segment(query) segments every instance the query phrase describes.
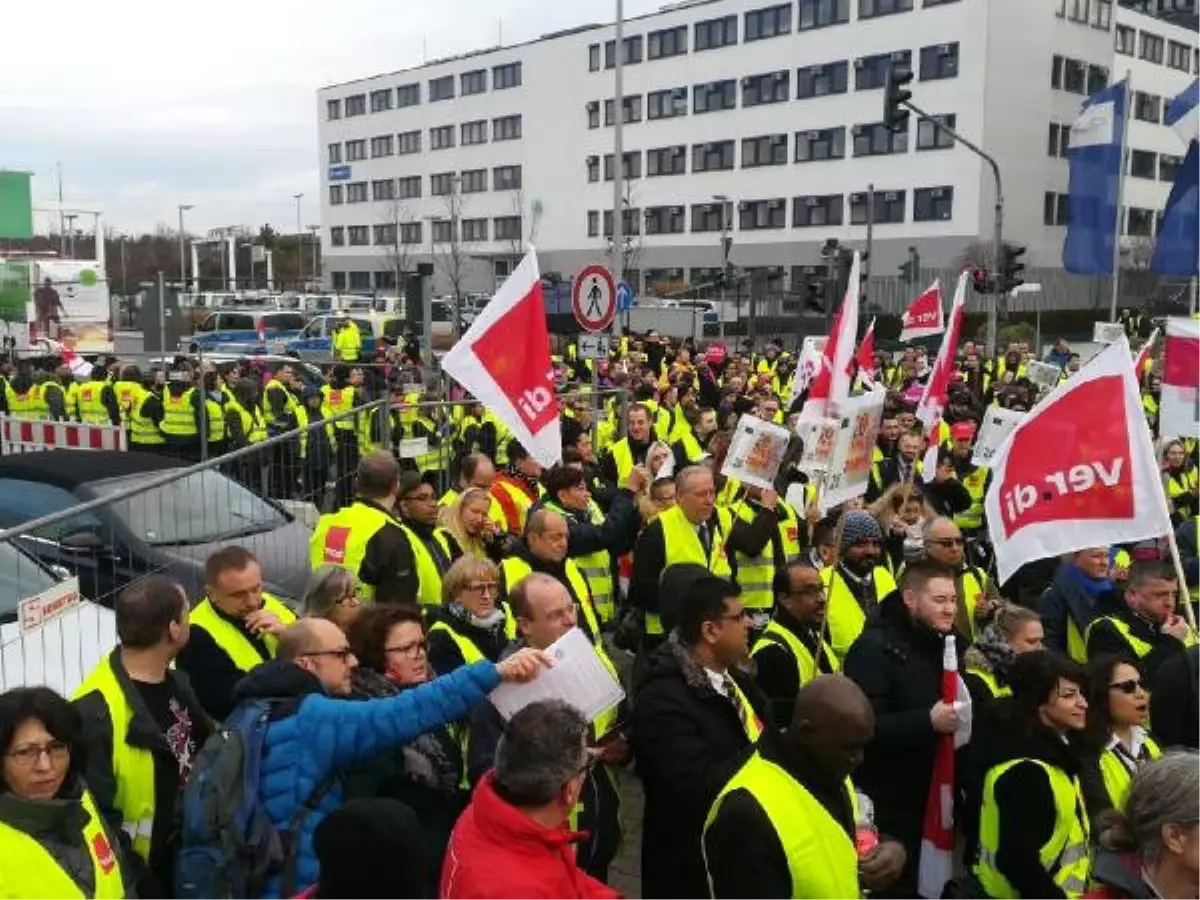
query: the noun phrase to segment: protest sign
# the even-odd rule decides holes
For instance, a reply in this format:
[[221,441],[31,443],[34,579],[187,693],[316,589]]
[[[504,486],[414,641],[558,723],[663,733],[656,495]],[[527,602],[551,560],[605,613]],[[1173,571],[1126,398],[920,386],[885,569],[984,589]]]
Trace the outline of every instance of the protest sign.
[[837,439],[829,469],[824,480],[825,492],[822,500],[823,508],[829,508],[864,494],[869,483],[873,454],[883,410],[886,394],[882,389],[853,397],[839,405],[841,414]]
[[721,473],[727,477],[762,488],[772,487],[787,448],[790,436],[787,430],[779,426],[750,415],[744,415],[739,418]]
[[973,452],[972,463],[977,466],[989,466],[994,456],[1008,435],[1026,416],[1025,412],[996,407],[990,407],[984,415]]

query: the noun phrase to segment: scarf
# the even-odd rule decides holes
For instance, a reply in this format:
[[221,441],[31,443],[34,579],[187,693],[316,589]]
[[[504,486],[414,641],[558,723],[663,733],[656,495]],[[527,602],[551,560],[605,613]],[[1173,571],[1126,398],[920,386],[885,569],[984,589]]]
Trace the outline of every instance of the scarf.
[[1097,600],[1101,595],[1114,591],[1113,581],[1108,577],[1100,578],[1095,578],[1086,574],[1079,567],[1072,564],[1066,567],[1066,575],[1069,580],[1083,591],[1091,600]]

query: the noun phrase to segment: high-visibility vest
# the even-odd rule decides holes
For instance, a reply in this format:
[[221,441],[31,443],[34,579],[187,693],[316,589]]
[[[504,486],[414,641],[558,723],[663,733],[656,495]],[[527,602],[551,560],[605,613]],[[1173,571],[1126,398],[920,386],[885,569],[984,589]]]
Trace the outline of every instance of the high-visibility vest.
[[158,424],[144,414],[144,408],[147,401],[155,396],[148,390],[144,389],[133,405],[129,419],[129,438],[131,443],[142,445],[161,445],[165,443],[165,438],[159,428]]
[[[322,401],[321,406],[321,414],[323,418],[329,418],[336,415],[350,412],[355,407],[355,391],[353,387],[335,388],[328,384],[321,386]],[[335,429],[343,431],[353,432],[357,429],[356,416],[347,416],[332,423]]]
[[1164,473],[1164,479],[1167,496],[1172,505],[1173,510],[1185,518],[1194,513],[1195,500],[1192,494],[1192,487],[1188,471],[1184,470],[1175,475],[1168,473]]
[[[425,453],[419,455],[412,461],[419,472],[438,471],[442,466],[442,456],[440,447],[430,446]],[[436,436],[438,432],[438,427],[432,419],[418,411],[414,419],[414,423],[420,423],[430,436]]]
[[113,385],[122,422],[127,424],[134,404],[143,389],[140,383],[134,381],[118,380]]
[[226,430],[223,406],[215,400],[206,392],[204,401],[208,436],[206,440],[210,443],[218,443],[224,440]]
[[263,413],[268,422],[269,427],[279,432],[285,431],[292,427],[290,423],[272,418],[274,414],[273,409],[269,396],[272,392],[282,391],[284,396],[284,408],[285,414],[290,414],[299,421],[303,406],[286,386],[273,376],[266,384],[263,389],[262,402]]
[[[1152,644],[1134,635],[1128,623],[1120,617],[1114,616],[1101,616],[1092,620],[1088,625],[1084,633],[1083,643],[1086,649],[1093,628],[1100,622],[1107,622],[1119,633],[1127,645],[1130,651],[1136,658],[1141,659],[1150,653],[1153,648]],[[1189,627],[1182,644],[1186,647],[1191,647],[1197,643],[1197,634]]]
[[[735,791],[745,790],[766,814],[786,858],[791,882],[789,898],[856,898],[861,896],[858,875],[858,855],[854,841],[844,828],[807,789],[781,767],[755,752],[742,765],[718,794],[707,815],[703,830],[707,832],[717,817],[726,798]],[[853,814],[857,818],[857,797],[852,783],[847,778],[846,789]]]
[[[0,821],[0,858],[8,863],[0,868],[0,897],[34,897],[85,898],[84,894],[77,883],[35,837]],[[120,900],[126,896],[126,887],[116,850],[116,841],[107,829],[90,792],[85,789],[80,800],[87,819],[82,828],[82,842],[92,859],[95,885],[92,893],[86,896],[95,900]]]
[[742,483],[737,479],[727,476],[721,488],[717,493],[715,502],[718,507],[725,508],[731,508],[741,501],[743,497]]
[[975,531],[983,528],[985,491],[989,470],[985,467],[979,466],[961,480],[961,484],[967,491],[971,498],[971,506],[965,511],[954,516],[954,523],[963,531]]
[[[769,540],[757,556],[751,557],[739,551],[734,553],[737,569],[737,580],[741,590],[741,600],[746,608],[752,610],[770,610],[774,604],[773,581],[777,563],[775,557],[773,542]],[[755,514],[745,501],[741,501],[733,508],[738,518],[746,522],[753,522]]]
[[[1068,775],[1058,767],[1037,759],[1019,758],[992,767],[985,776],[979,831],[979,857],[972,870],[989,898],[1016,898],[1020,896],[996,865],[996,855],[1000,841],[1001,813],[996,804],[995,785],[999,778],[1015,766],[1025,763],[1041,766],[1048,777],[1055,809],[1055,819],[1052,835],[1038,851],[1041,865],[1068,898],[1081,898],[1087,886],[1090,864],[1088,843],[1089,823],[1078,779]],[[1026,826],[1020,822],[1006,822],[1004,827],[1020,829]]]
[[[756,655],[769,647],[775,646],[783,648],[793,660],[797,668],[798,686],[802,687],[820,674],[813,654],[803,642],[790,630],[772,619],[768,623],[762,634],[751,649],[751,657]],[[840,665],[837,657],[827,640],[822,639],[823,649],[822,658],[834,674],[840,671]]]
[[[259,651],[238,628],[217,613],[210,600],[206,597],[191,610],[190,621],[191,626],[206,631],[217,645],[240,671],[247,672],[277,656],[278,640],[274,635],[264,635],[259,639],[269,653],[265,659]],[[275,615],[283,624],[291,624],[297,618],[294,612],[271,594],[263,592],[263,609]]]
[[323,565],[336,565],[353,572],[358,580],[358,596],[367,603],[374,600],[376,586],[363,581],[360,571],[369,541],[378,531],[389,525],[400,527],[398,520],[381,509],[358,500],[334,513],[321,516],[310,541],[310,565],[314,571]]
[[[592,600],[601,623],[609,623],[615,616],[614,582],[612,575],[612,557],[608,549],[601,549],[588,554],[570,557],[586,579],[587,584],[591,590]],[[593,525],[601,525],[605,516],[593,499],[589,504],[587,515]],[[565,517],[570,514],[556,501],[548,501],[545,505],[547,509],[555,510]]]
[[10,416],[28,420],[41,419],[35,413],[37,398],[35,393],[38,386],[34,385],[27,391],[19,393],[12,388],[10,384],[6,383],[5,390],[8,411]]
[[112,724],[110,754],[113,778],[116,788],[114,804],[122,818],[122,829],[128,836],[136,853],[145,861],[149,862],[155,809],[155,765],[152,750],[127,744],[128,731],[134,712],[114,673],[119,646],[105,656],[73,695],[74,701],[96,692],[102,696]]
[[[711,554],[706,556],[695,526],[686,518],[681,507],[675,506],[659,515],[658,520],[661,524],[665,551],[664,570],[672,565],[686,563],[696,563],[709,569],[713,575],[728,579],[732,578],[732,569],[728,559],[725,545],[732,525],[732,515],[728,509],[717,508],[717,527],[711,530]],[[647,612],[645,625],[647,634],[663,634],[660,614]]]
[[[405,534],[412,548],[418,580],[418,589],[417,600],[423,606],[438,606],[442,604],[442,579],[444,572],[440,570],[433,555],[420,536],[406,525],[401,523],[400,527]],[[436,528],[433,532],[433,540],[437,542],[444,554],[448,563],[451,558],[451,553],[444,529]]]
[[51,414],[49,401],[52,393],[56,392],[62,397],[64,414],[69,418],[74,403],[68,404],[68,394],[59,381],[49,380],[35,386],[32,396],[35,413],[39,419],[49,419]]
[[528,495],[523,486],[507,475],[498,474],[492,486],[491,494],[499,503],[504,512],[505,528],[514,535],[523,535],[528,512],[535,500]]
[[[866,621],[866,615],[840,573],[832,566],[821,569],[820,576],[828,595],[827,617],[830,644],[843,660],[850,647],[861,633]],[[897,588],[894,579],[884,566],[876,566],[872,574],[877,603]]]
[[77,400],[78,419],[82,424],[112,424],[109,412],[103,401],[103,392],[108,386],[105,382],[93,380],[80,385]]
[[162,395],[163,416],[160,426],[162,433],[170,437],[185,438],[194,438],[199,434],[193,402],[195,389],[190,387],[177,395],[168,388]]
[[[584,629],[594,643],[599,641],[600,633],[600,620],[594,607],[588,582],[573,560],[568,558],[564,561],[566,575],[570,590],[580,610],[582,616]],[[501,563],[505,587],[510,592],[522,580],[534,572],[527,560],[515,556],[506,558]]]
[[612,443],[610,448],[617,474],[617,483],[622,484],[636,465],[628,437],[624,437]]
[[[443,632],[447,634],[458,649],[464,660],[464,665],[471,665],[478,662],[487,662],[488,658],[469,637],[459,632],[442,618],[429,627],[429,633],[438,632]],[[506,637],[510,640],[515,640],[517,636],[516,620],[505,603],[501,602],[497,606],[505,612],[504,629]]]
[[986,573],[974,566],[967,566],[959,578],[963,592],[963,600],[966,611],[966,616],[970,631],[969,637],[972,642],[977,641],[979,628],[975,614],[979,604],[980,598],[984,596],[988,582]]
[[972,674],[982,681],[989,691],[993,698],[1010,697],[1013,693],[1011,687],[1005,685],[1001,685],[995,674],[991,671],[975,667],[967,666],[966,672]]
[[[1118,751],[1110,747],[1106,747],[1099,757],[1099,766],[1105,788],[1114,809],[1124,812],[1134,774],[1122,759],[1122,755],[1129,760],[1128,754],[1118,754]],[[1144,735],[1144,744],[1147,760],[1134,761],[1136,768],[1145,762],[1161,758],[1162,752],[1158,745],[1149,735]]]
[[344,324],[333,334],[332,348],[337,359],[343,362],[356,362],[359,358],[362,347],[361,333],[357,325],[353,320],[347,319]]
[[267,437],[266,425],[260,409],[255,406],[252,411],[243,405],[231,394],[226,398],[226,403],[238,416],[245,439],[248,444],[263,442]]

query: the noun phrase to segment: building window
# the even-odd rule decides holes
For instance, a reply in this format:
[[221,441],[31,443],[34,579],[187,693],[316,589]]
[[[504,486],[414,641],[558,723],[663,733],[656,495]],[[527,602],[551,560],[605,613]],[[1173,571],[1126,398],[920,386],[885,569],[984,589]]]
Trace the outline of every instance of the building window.
[[1086,67],[1082,62],[1069,58],[1062,58],[1061,88],[1065,91],[1077,94],[1086,94]]
[[522,135],[522,116],[518,114],[496,118],[492,120],[492,138],[493,142],[520,139]]
[[414,130],[397,134],[397,154],[402,155],[420,153],[422,144],[420,130]]
[[1129,236],[1138,237],[1152,237],[1155,215],[1155,210],[1131,207],[1128,210],[1125,233]]
[[587,179],[589,183],[595,183],[599,181],[600,175],[600,157],[597,155],[590,155],[585,160],[585,165],[587,173]]
[[958,2],[958,0],[923,0],[922,7],[925,8],[950,4],[948,3]]
[[845,23],[849,21],[850,0],[799,0],[798,19],[798,30],[802,31]]
[[357,182],[347,183],[346,188],[346,196],[348,204],[368,202],[368,184],[365,182]]
[[[624,38],[624,54],[623,65],[632,65],[642,62],[643,56],[643,39],[640,34]],[[608,40],[604,46],[604,69],[611,69],[615,67],[615,40]],[[599,43],[589,46],[589,69],[596,72],[599,68]],[[595,47],[595,54],[591,52]]]
[[454,189],[454,185],[455,173],[450,172],[430,174],[431,192],[431,196],[441,196],[450,195]]
[[1049,125],[1047,150],[1049,156],[1060,158],[1066,158],[1069,145],[1070,126],[1052,122]]
[[518,216],[505,216],[493,218],[493,232],[495,240],[520,240],[522,236],[522,218]]
[[391,178],[375,180],[371,182],[372,197],[373,201],[385,201],[395,199],[395,180]]
[[464,123],[460,126],[460,143],[464,146],[482,144],[487,143],[487,126],[488,124],[486,120],[478,120]]
[[840,126],[833,128],[795,132],[795,152],[794,157],[796,162],[802,162],[841,159],[845,156],[845,127]]
[[455,127],[451,125],[430,128],[430,144],[431,150],[439,150],[451,148],[455,147]]
[[331,246],[340,247],[345,245],[345,237],[344,228],[340,226],[330,227],[330,240]]
[[1070,21],[1080,23],[1086,23],[1088,19],[1089,0],[1060,0],[1060,5],[1057,15],[1066,18]]
[[1169,41],[1167,49],[1167,64],[1170,68],[1189,73],[1191,49],[1188,45],[1174,41]]
[[920,53],[920,80],[936,80],[956,77],[958,73],[959,51],[959,42],[955,42],[922,47]]
[[413,84],[402,85],[396,89],[396,102],[397,108],[403,108],[420,104],[420,87],[419,83],[411,83]]
[[1139,91],[1134,91],[1134,105],[1133,114],[1135,119],[1156,124],[1160,124],[1162,100],[1159,96]]
[[488,229],[489,223],[487,218],[462,219],[462,240],[465,242],[486,242],[488,239]]
[[650,149],[646,151],[646,164],[648,177],[687,174],[687,149],[685,144],[667,147]]
[[679,26],[650,32],[648,36],[647,59],[653,59],[666,58],[686,54],[688,50],[688,33],[687,26]]
[[952,219],[953,195],[953,186],[940,186],[936,187],[914,189],[913,222],[948,221]]
[[1107,87],[1109,78],[1109,71],[1105,66],[1092,65],[1088,65],[1087,72],[1086,92],[1089,96]]
[[737,98],[736,89],[736,82],[733,78],[704,84],[693,85],[693,113],[698,114],[736,108]]
[[789,3],[750,11],[744,13],[744,41],[749,42],[789,34],[792,30],[792,7]]
[[397,193],[398,199],[411,199],[421,197],[422,193],[421,187],[422,181],[421,176],[405,176],[399,178],[397,182]]
[[858,16],[859,20],[894,14],[912,11],[913,7],[913,0],[858,0]]
[[344,201],[344,190],[342,184],[334,184],[329,186],[329,205],[342,205]]
[[647,109],[647,120],[668,118],[686,115],[688,111],[688,91],[686,87],[680,87],[651,92],[646,95]]
[[394,290],[396,286],[396,272],[392,270],[378,271],[374,272],[375,286],[375,290]]
[[345,114],[347,118],[366,115],[366,94],[357,94],[345,98]]
[[586,106],[588,121],[588,125],[589,129],[594,129],[599,128],[600,122],[599,101],[589,101]]
[[[875,190],[874,195],[873,224],[893,224],[905,222],[906,197],[907,191]],[[867,225],[869,194],[865,192],[852,193],[849,198],[851,225]]]
[[1159,157],[1159,180],[1168,183],[1173,183],[1175,180],[1183,160],[1179,157],[1167,154],[1161,154]]
[[1064,226],[1068,225],[1069,209],[1069,195],[1052,192],[1046,192],[1044,196],[1044,204],[1043,217],[1044,225],[1051,227],[1058,226]]
[[1117,53],[1131,56],[1135,54],[1136,38],[1136,32],[1134,28],[1118,24],[1115,29],[1115,49]]
[[699,22],[694,24],[694,51],[700,51],[738,44],[738,22],[736,14]]
[[733,225],[733,203],[726,201],[691,205],[691,232],[717,232],[725,230],[731,230]]
[[[627,180],[641,178],[641,151],[629,151],[623,153],[623,178]],[[604,181],[612,181],[614,177],[613,166],[613,154],[604,154]]]
[[733,169],[735,164],[735,143],[731,140],[692,144],[692,174],[703,172]]
[[743,138],[741,144],[741,167],[746,168],[787,164],[787,147],[788,139],[786,134],[772,134],[747,138]]
[[601,46],[598,42],[588,46],[588,67],[590,72],[599,71],[601,64]]
[[332,271],[332,286],[334,290],[339,291],[346,289],[346,272],[342,271]]
[[882,89],[886,86],[890,71],[895,67],[911,69],[911,51],[906,50],[861,57],[855,60],[856,80],[856,90]]
[[522,84],[522,62],[514,62],[506,64],[494,66],[492,70],[493,84],[493,90],[499,90],[515,88]]
[[655,206],[644,209],[645,227],[645,234],[648,235],[684,233],[686,228],[685,210],[683,206]]
[[[349,274],[349,290],[356,291],[365,291],[370,290],[371,284],[371,272],[365,271],[351,271]],[[363,245],[367,244],[364,238]]]
[[588,237],[598,237],[600,224],[600,214],[599,210],[587,210],[587,233]]
[[460,78],[460,95],[465,96],[483,93],[487,91],[487,72],[484,68],[461,73]]
[[454,98],[455,94],[455,87],[453,74],[429,80],[429,88],[428,93],[430,102],[442,101]]
[[371,158],[378,158],[392,156],[394,140],[393,135],[388,135],[376,136],[371,139]]
[[1148,32],[1143,31],[1141,34],[1141,40],[1139,58],[1148,61],[1159,64],[1163,63],[1164,55],[1164,39],[1161,37]]
[[342,160],[342,147],[339,142],[329,143],[327,150],[327,160],[329,164],[339,164]]
[[380,113],[392,109],[393,103],[393,92],[389,89],[372,91],[370,95],[370,103],[372,113]]
[[353,225],[347,227],[347,237],[349,246],[365,246],[369,245],[369,228],[365,225]]
[[1091,26],[1099,30],[1107,31],[1111,27],[1112,21],[1112,0],[1093,0],[1092,14],[1091,19]]
[[377,246],[388,246],[396,244],[397,229],[395,224],[374,225],[374,234],[373,243]]
[[462,193],[478,193],[487,191],[488,174],[487,169],[473,169],[471,170],[465,170],[460,173],[460,189]]
[[745,200],[738,203],[738,225],[740,231],[782,228],[786,227],[786,198],[775,198],[767,200]]
[[[917,127],[917,150],[921,151],[925,150],[948,149],[953,147],[954,139],[950,134],[935,125],[933,121],[920,120]],[[931,117],[952,130],[956,126],[956,114],[944,114]]]
[[[642,215],[640,209],[627,207],[622,211],[623,233],[626,237],[633,235],[641,234],[641,221]],[[603,232],[605,237],[611,237],[613,229],[612,209],[603,211]]]
[[797,99],[801,99],[845,93],[848,88],[848,61],[838,61],[830,63],[805,67],[797,69]]
[[[624,96],[623,101],[623,124],[630,124],[642,121],[642,96],[638,94]],[[605,101],[605,125],[610,127],[613,123],[614,98],[610,98]]]
[[434,243],[452,243],[455,239],[455,220],[451,219],[447,220],[440,219],[431,221],[432,230],[432,234],[431,238]]
[[522,167],[518,165],[494,166],[492,175],[493,183],[493,189],[497,191],[506,190],[514,190],[522,188]]
[[336,120],[342,117],[342,107],[340,99],[331,99],[327,101],[327,120]]
[[852,127],[854,157],[863,157],[903,153],[907,152],[908,134],[907,122],[902,130],[892,132],[883,122],[858,124]]
[[353,162],[365,160],[367,156],[367,148],[366,141],[362,139],[346,141],[345,146],[347,162]]
[[790,91],[790,73],[787,69],[779,71],[742,78],[742,106],[746,107],[788,101]]
[[421,244],[423,240],[422,233],[423,230],[421,222],[411,222],[407,223],[401,223],[399,227],[400,244],[417,245]]
[[819,195],[801,196],[793,198],[793,209],[792,226],[797,227],[813,227],[840,226],[843,222],[844,198],[840,193],[830,195]]
[[1130,151],[1129,172],[1130,177],[1153,180],[1157,178],[1157,154],[1153,152],[1134,149]]

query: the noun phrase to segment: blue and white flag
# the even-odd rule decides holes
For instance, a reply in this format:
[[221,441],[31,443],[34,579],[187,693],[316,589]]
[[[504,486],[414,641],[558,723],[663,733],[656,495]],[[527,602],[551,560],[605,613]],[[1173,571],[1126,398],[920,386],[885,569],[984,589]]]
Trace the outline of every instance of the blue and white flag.
[[1151,264],[1152,269],[1161,274],[1184,276],[1197,276],[1200,257],[1200,148],[1200,79],[1195,79],[1190,86],[1167,105],[1164,124],[1173,127],[1187,148],[1166,203]]
[[1128,88],[1127,81],[1121,81],[1095,94],[1086,101],[1079,117],[1071,127],[1068,155],[1069,175],[1069,218],[1063,253],[1064,266],[1070,272],[1083,275],[1112,275],[1121,176],[1124,151],[1123,140]]

